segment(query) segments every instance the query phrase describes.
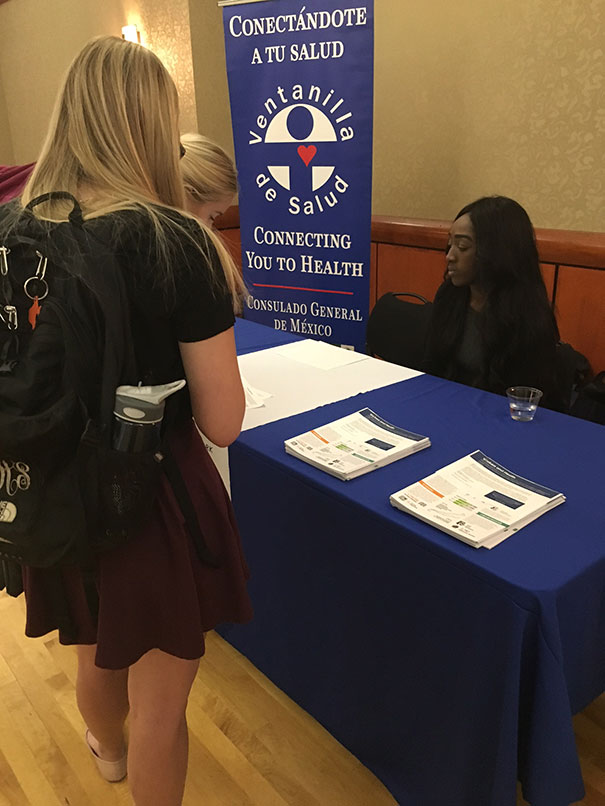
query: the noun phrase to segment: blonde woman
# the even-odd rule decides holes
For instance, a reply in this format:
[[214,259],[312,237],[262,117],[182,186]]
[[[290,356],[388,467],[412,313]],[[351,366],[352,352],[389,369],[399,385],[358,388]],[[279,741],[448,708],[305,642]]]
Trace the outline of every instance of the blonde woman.
[[224,213],[233,202],[237,191],[237,176],[234,163],[225,151],[217,144],[200,134],[188,133],[180,136],[184,151],[180,165],[187,195],[187,209],[211,228],[216,218]]
[[[180,166],[186,192],[186,206],[189,211],[208,227],[213,228],[215,220],[227,210],[234,201],[237,191],[237,175],[235,166],[232,160],[220,146],[199,133],[187,133],[180,137],[183,150]],[[239,311],[241,307],[241,300],[245,287],[240,274],[232,260],[222,259],[228,286],[233,296],[235,310]]]
[[[182,801],[187,765],[188,739],[184,710],[204,647],[203,633],[222,621],[246,621],[252,614],[246,590],[247,571],[230,503],[213,464],[196,432],[191,413],[202,431],[216,444],[226,446],[239,435],[244,409],[244,398],[235,354],[233,306],[221,262],[230,261],[216,236],[185,212],[186,196],[179,168],[178,101],[175,86],[157,56],[140,46],[110,36],[90,41],[72,63],[56,104],[46,142],[19,203],[22,216],[28,201],[48,191],[68,191],[78,199],[85,214],[85,227],[112,247],[125,276],[131,303],[134,348],[144,383],[161,383],[187,377],[187,391],[171,403],[169,441],[210,548],[220,559],[220,568],[207,567],[198,557],[166,479],[143,527],[126,545],[99,555],[96,579],[99,601],[98,621],[87,607],[81,571],[76,565],[56,572],[29,568],[24,569],[28,635],[38,636],[59,628],[61,642],[78,645],[77,702],[88,729],[85,737],[100,772],[108,780],[118,780],[127,774],[136,805],[176,806]],[[70,206],[53,200],[36,207],[47,220],[64,220]],[[128,753],[125,746],[124,721],[130,711]]]

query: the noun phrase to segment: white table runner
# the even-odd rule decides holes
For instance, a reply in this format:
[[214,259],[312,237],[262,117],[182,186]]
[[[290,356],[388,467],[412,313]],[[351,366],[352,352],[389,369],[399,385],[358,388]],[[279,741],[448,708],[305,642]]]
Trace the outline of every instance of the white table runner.
[[[420,372],[312,340],[303,340],[253,352],[237,357],[244,385],[252,387],[254,392],[269,393],[269,397],[254,395],[254,405],[246,409],[242,430],[247,430],[319,407],[418,376]],[[220,473],[226,488],[230,492],[228,448],[219,448],[204,437],[204,441]],[[351,412],[356,409],[352,401]]]

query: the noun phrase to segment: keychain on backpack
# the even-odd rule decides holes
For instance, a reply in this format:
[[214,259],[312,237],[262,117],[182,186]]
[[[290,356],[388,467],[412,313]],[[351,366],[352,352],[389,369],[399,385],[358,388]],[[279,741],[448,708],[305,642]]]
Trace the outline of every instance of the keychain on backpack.
[[[27,297],[33,301],[31,306],[28,311],[28,320],[31,326],[32,330],[36,328],[37,318],[41,310],[40,302],[45,299],[48,293],[48,285],[45,279],[47,260],[38,250],[35,254],[39,257],[39,261],[35,275],[28,278],[24,284],[23,289]],[[33,281],[41,284],[38,290],[43,293],[33,294],[28,289],[28,285]]]
[[[11,250],[3,245],[0,248],[0,288],[2,300],[0,302],[0,321],[5,324],[9,331],[13,331],[17,329],[18,323],[17,310],[15,306],[11,304],[12,298],[12,291],[8,277],[9,270],[7,257]],[[0,356],[0,368],[4,363],[1,359],[7,356]]]
[[11,250],[6,247],[3,244],[0,248],[0,275],[4,276],[8,275],[8,263],[7,256]]

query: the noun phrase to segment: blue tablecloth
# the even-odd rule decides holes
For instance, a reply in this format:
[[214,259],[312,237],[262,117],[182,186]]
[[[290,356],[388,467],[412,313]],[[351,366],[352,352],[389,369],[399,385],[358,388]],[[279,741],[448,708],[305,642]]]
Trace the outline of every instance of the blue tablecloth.
[[[605,428],[541,409],[532,423],[512,422],[503,398],[429,376],[423,376],[242,433],[230,452],[232,495],[252,573],[250,588],[256,615],[251,625],[224,627],[223,635],[381,778],[402,806],[514,806],[517,774],[523,782],[525,797],[535,806],[566,806],[584,795],[570,717],[605,689]],[[389,494],[478,448],[517,473],[565,493],[568,500],[492,550],[474,549],[389,506]],[[283,440],[363,407],[370,406],[389,421],[431,437],[432,447],[356,480],[343,483],[284,453]]]

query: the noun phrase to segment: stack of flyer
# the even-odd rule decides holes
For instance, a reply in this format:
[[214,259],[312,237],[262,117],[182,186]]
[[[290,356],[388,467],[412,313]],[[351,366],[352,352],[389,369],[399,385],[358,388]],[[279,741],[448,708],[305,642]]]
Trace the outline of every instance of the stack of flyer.
[[478,450],[439,470],[435,473],[391,495],[390,502],[393,506],[418,518],[452,536],[476,548],[492,548],[541,515],[565,501],[564,495],[526,479],[508,470]]
[[430,439],[390,424],[371,410],[367,408],[285,441],[286,452],[342,480],[349,480],[430,446]]

